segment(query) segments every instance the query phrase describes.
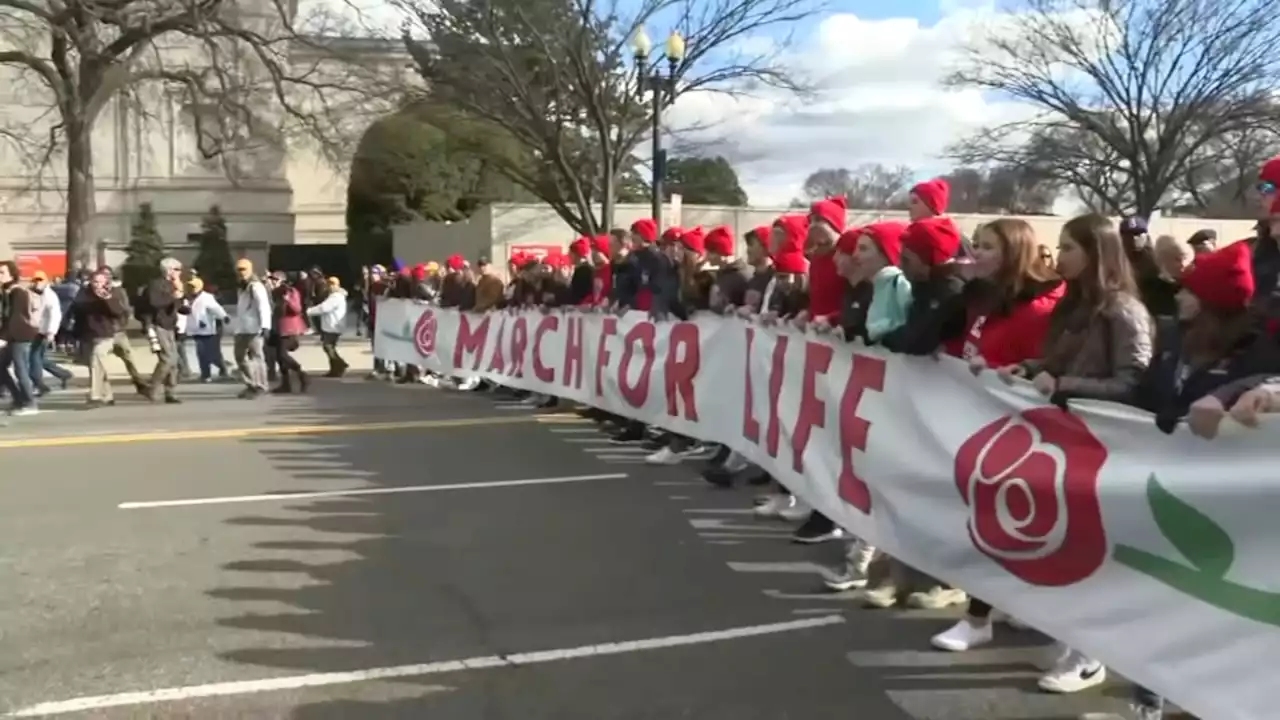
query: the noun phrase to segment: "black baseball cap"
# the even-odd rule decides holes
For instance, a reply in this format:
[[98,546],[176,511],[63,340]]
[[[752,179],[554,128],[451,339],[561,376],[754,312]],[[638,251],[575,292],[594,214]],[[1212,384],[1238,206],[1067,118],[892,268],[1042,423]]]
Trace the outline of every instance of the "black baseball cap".
[[1216,231],[1211,229],[1202,229],[1193,234],[1188,241],[1188,245],[1195,247],[1196,246],[1216,243],[1217,237]]
[[1148,234],[1148,224],[1146,219],[1138,216],[1128,216],[1123,219],[1120,224],[1120,232],[1122,235],[1133,236]]

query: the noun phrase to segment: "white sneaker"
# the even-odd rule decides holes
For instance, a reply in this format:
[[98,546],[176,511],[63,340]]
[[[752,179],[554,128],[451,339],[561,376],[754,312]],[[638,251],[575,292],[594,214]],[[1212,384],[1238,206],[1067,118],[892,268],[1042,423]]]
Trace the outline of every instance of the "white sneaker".
[[966,593],[962,590],[941,586],[936,586],[927,591],[913,592],[907,597],[907,606],[916,608],[934,610],[941,609],[952,606],[964,604],[968,598]]
[[931,644],[936,648],[953,652],[962,652],[991,643],[994,638],[993,623],[989,621],[976,623],[971,618],[962,618],[957,624],[947,630],[932,637]]
[[1072,650],[1058,666],[1040,678],[1038,685],[1043,691],[1064,694],[1075,693],[1103,683],[1106,678],[1106,669],[1102,663]]
[[805,503],[792,496],[792,501],[788,506],[779,510],[778,516],[784,520],[791,522],[800,522],[806,520],[813,510]]
[[461,391],[473,391],[478,387],[481,381],[479,377],[471,376],[459,381],[456,388]]
[[767,518],[776,518],[781,517],[780,513],[785,509],[792,507],[796,504],[794,496],[779,494],[775,494],[765,501],[755,507],[755,513],[758,517]]
[[37,407],[29,406],[12,409],[9,414],[12,416],[33,416],[39,414],[39,410]]
[[440,388],[440,380],[438,377],[431,375],[423,375],[420,379],[421,384],[434,388]]
[[674,465],[678,464],[683,460],[683,456],[679,453],[672,451],[670,447],[663,447],[655,452],[645,457],[645,462],[654,465]]
[[866,575],[858,572],[847,565],[838,570],[827,568],[820,569],[824,584],[832,592],[842,592],[865,587],[868,581]]

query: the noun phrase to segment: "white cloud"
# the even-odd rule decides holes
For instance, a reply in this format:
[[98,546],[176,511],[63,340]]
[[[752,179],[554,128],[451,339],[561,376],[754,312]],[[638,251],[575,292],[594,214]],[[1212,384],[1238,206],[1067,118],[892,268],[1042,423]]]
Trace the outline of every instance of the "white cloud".
[[947,145],[986,124],[1004,121],[1025,113],[1019,106],[986,98],[979,91],[944,88],[942,81],[958,59],[957,52],[966,40],[1000,20],[988,10],[967,8],[960,2],[946,7],[948,13],[935,25],[923,26],[914,18],[865,20],[851,14],[834,14],[823,19],[811,37],[791,51],[788,64],[820,86],[817,97],[801,100],[775,91],[739,99],[709,94],[687,95],[664,118],[671,128],[694,128],[681,136],[713,143],[714,149],[733,160],[753,205],[782,205],[797,195],[806,175],[821,167],[851,167],[868,162],[910,166],[924,175],[945,170],[950,164],[940,156]]

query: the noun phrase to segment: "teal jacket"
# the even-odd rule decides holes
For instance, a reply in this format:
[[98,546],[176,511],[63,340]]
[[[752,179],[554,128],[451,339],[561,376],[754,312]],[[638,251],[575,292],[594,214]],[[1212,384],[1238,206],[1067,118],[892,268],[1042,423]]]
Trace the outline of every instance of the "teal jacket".
[[912,304],[912,296],[911,283],[897,266],[887,266],[876,273],[872,280],[873,292],[866,323],[868,341],[874,342],[905,324]]

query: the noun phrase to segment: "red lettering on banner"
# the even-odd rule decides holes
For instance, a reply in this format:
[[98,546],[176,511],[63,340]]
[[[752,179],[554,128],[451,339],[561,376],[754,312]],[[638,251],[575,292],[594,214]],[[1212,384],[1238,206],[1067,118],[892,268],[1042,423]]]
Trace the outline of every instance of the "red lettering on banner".
[[779,449],[780,437],[779,400],[784,379],[786,353],[789,343],[789,338],[785,336],[778,336],[775,343],[770,372],[768,392],[768,406],[769,410],[766,434],[766,452],[773,458],[777,457]]
[[802,380],[801,399],[796,424],[792,435],[793,469],[800,474],[804,471],[803,456],[815,427],[820,428],[825,427],[826,404],[817,395],[818,376],[827,374],[834,352],[833,348],[823,344],[808,342],[805,348],[805,362]]
[[613,317],[604,317],[598,347],[595,374],[595,388],[596,396],[603,397],[605,393],[603,383],[603,371],[607,367],[610,357],[606,344],[607,339],[616,335],[617,331],[617,319]]
[[583,342],[584,324],[582,318],[570,316],[568,320],[568,326],[566,334],[564,354],[564,367],[562,379],[562,385],[581,390],[583,380]]
[[755,336],[754,328],[746,327],[746,353],[744,357],[745,373],[743,431],[744,438],[758,444],[759,442],[760,428],[759,423],[754,416],[753,408],[754,400],[754,393],[752,385],[751,358]]
[[526,317],[518,316],[514,323],[511,338],[511,350],[510,354],[511,362],[508,374],[514,377],[523,377],[526,350],[528,343],[528,331]]
[[673,326],[670,333],[668,351],[665,363],[664,380],[668,414],[673,418],[679,414],[677,398],[683,398],[684,418],[697,422],[698,416],[695,399],[694,382],[700,367],[700,336],[697,324],[682,322]]
[[495,349],[487,371],[492,372],[501,373],[505,372],[505,360],[504,353],[506,322],[504,317],[500,322],[495,343],[494,342]]
[[[624,352],[619,366],[618,385],[623,399],[634,408],[641,408],[647,399],[655,356],[656,327],[650,322],[638,322],[627,334],[624,340]],[[644,358],[643,367],[634,386],[630,385],[628,379],[630,365],[634,356],[636,343],[640,343]]]
[[459,322],[452,360],[453,368],[463,369],[465,358],[469,355],[473,357],[471,370],[478,370],[481,363],[489,329],[490,319],[488,315],[473,329],[470,324],[468,315],[464,313],[459,313]]
[[869,486],[856,472],[852,456],[852,450],[866,452],[871,422],[856,414],[866,390],[882,392],[885,384],[887,363],[882,359],[872,356],[854,353],[852,367],[840,405],[840,440],[842,459],[842,467],[838,482],[839,494],[842,499],[865,514],[870,514],[872,503]]
[[542,340],[546,332],[559,330],[559,316],[555,314],[550,314],[543,317],[539,322],[533,336],[532,355],[533,374],[540,381],[546,383],[554,383],[555,379],[554,369],[548,367],[542,362],[541,351]]

